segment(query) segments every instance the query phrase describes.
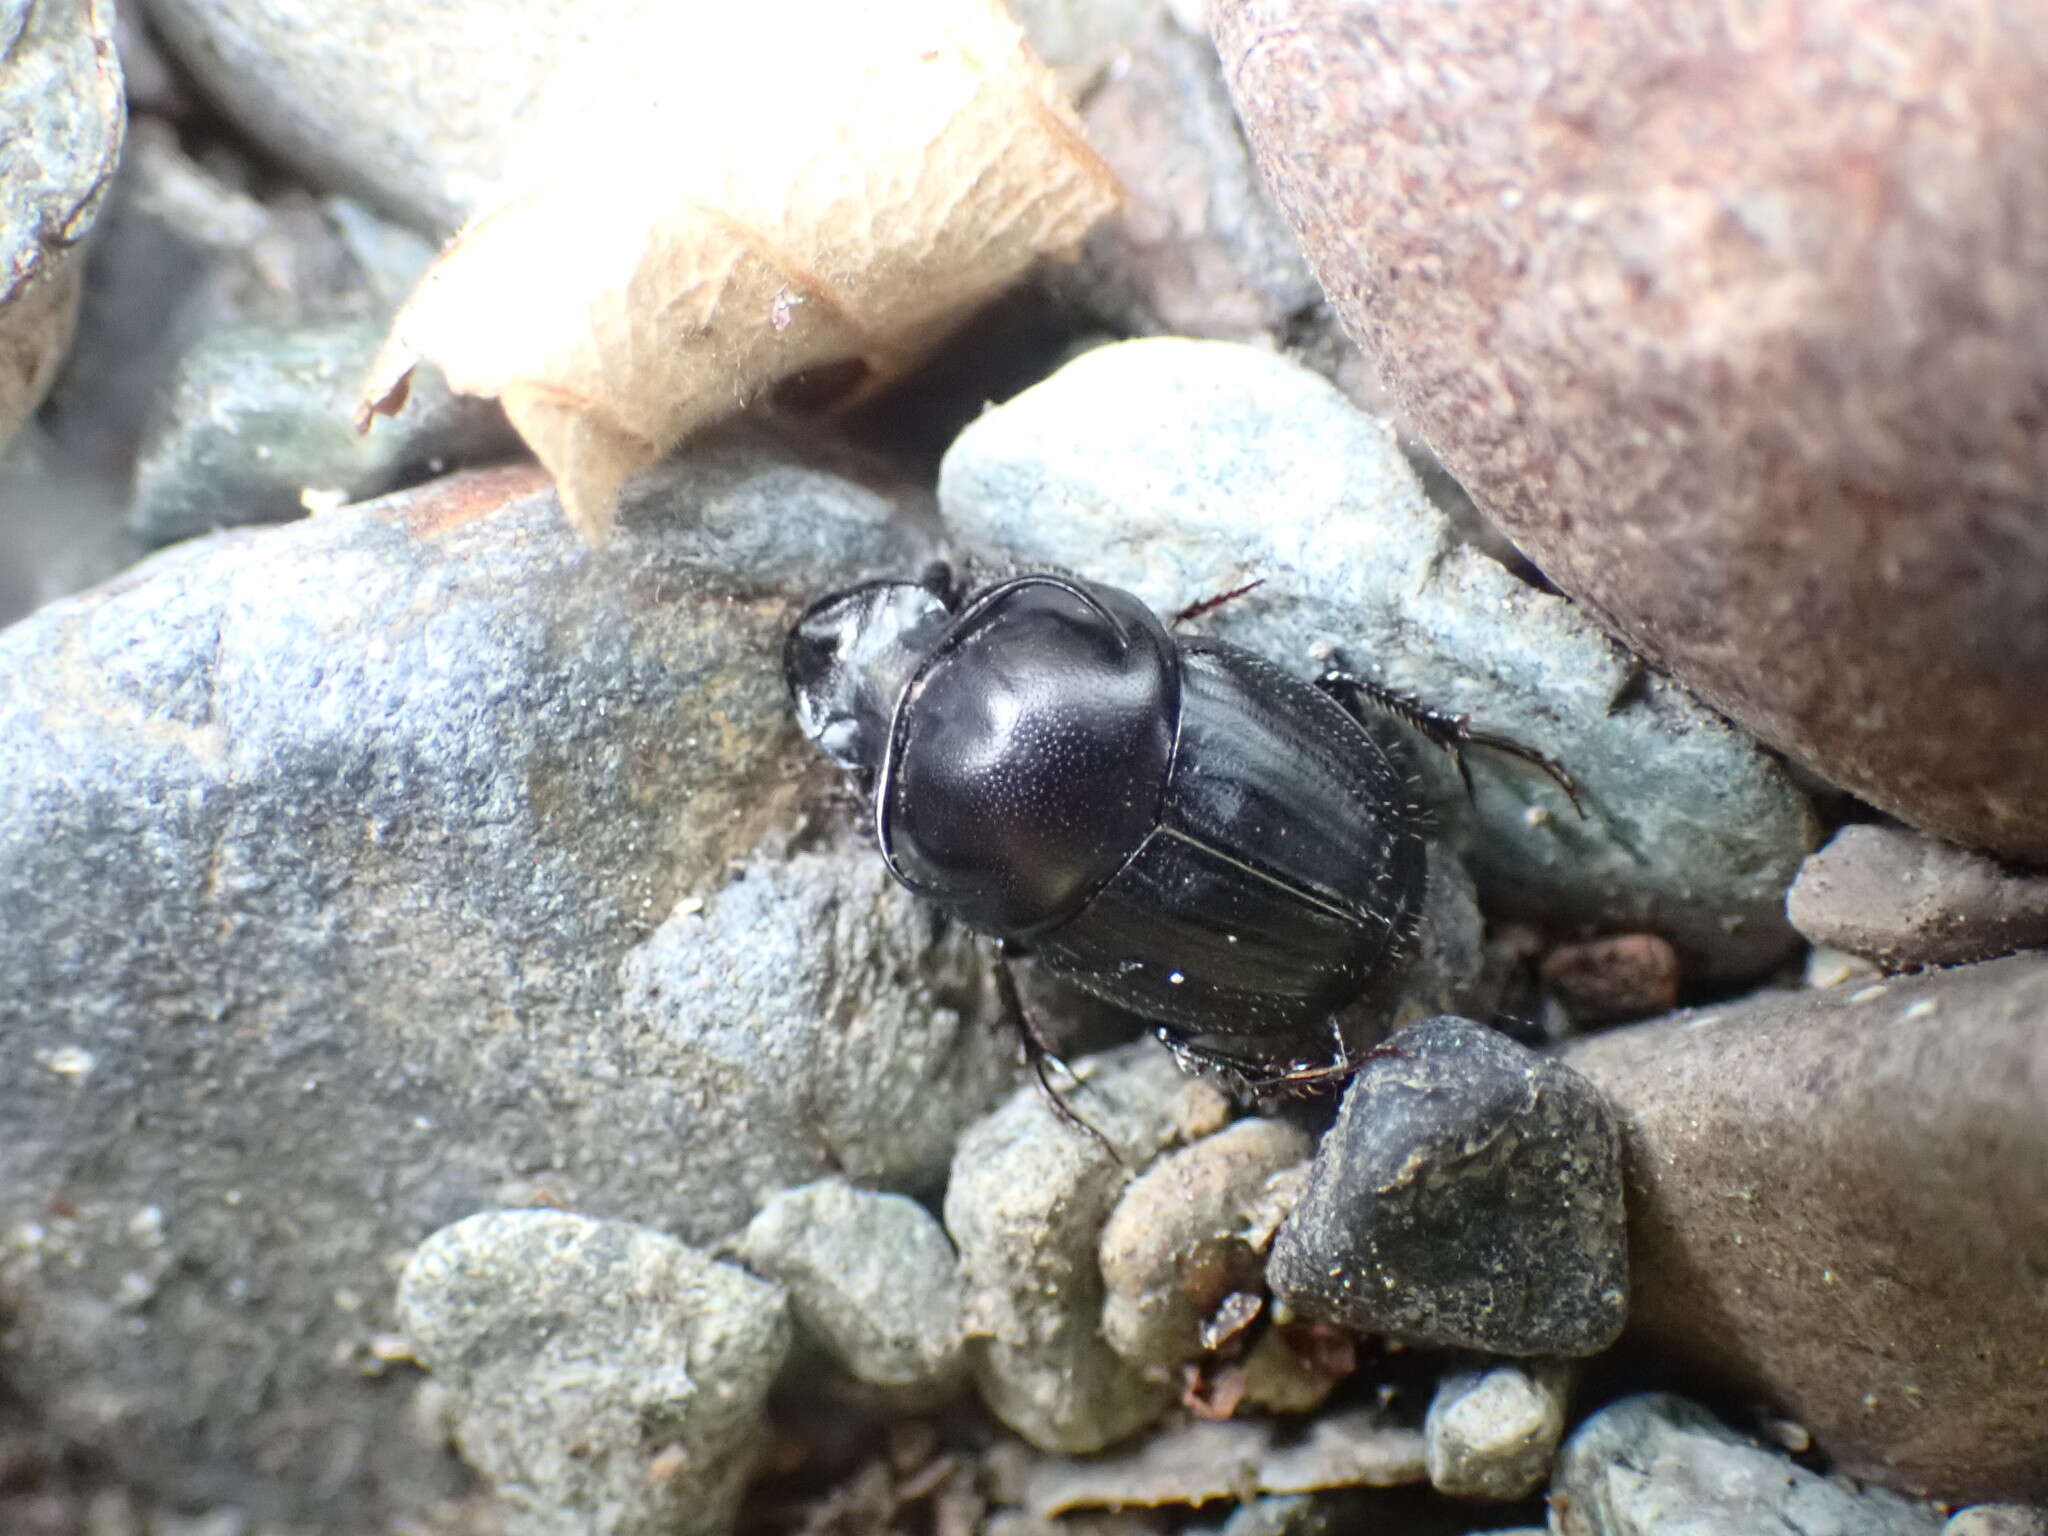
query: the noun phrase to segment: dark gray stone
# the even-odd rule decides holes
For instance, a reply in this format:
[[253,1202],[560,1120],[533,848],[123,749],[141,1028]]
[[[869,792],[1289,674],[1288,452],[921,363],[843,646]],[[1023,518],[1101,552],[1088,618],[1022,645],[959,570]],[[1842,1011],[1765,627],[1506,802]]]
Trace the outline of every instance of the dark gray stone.
[[1806,799],[1772,758],[1685,692],[1649,674],[1569,601],[1532,587],[1460,540],[1422,492],[1390,429],[1309,371],[1251,346],[1155,337],[1095,349],[964,429],[943,460],[939,501],[950,530],[970,549],[1003,560],[1063,566],[1127,588],[1164,614],[1258,577],[1266,584],[1198,621],[1196,627],[1312,676],[1335,645],[1347,664],[1390,687],[1555,757],[1586,787],[1587,817],[1579,820],[1553,783],[1521,761],[1481,749],[1467,754],[1477,793],[1469,799],[1444,752],[1418,747],[1423,795],[1445,840],[1466,862],[1490,911],[1565,927],[1663,933],[1700,977],[1756,976],[1796,948],[1782,894],[1817,833]]
[[144,547],[155,547],[225,526],[293,520],[322,503],[344,504],[377,495],[396,484],[488,458],[511,448],[510,431],[495,404],[452,395],[434,374],[417,380],[404,413],[364,434],[353,429],[350,411],[388,326],[382,316],[281,329],[271,326],[229,327],[211,332],[184,354],[166,388],[159,415],[137,462],[129,526]]
[[14,1069],[0,1075],[0,1374],[45,1422],[150,1491],[316,1530],[378,1532],[447,1489],[452,1465],[410,1430],[372,1345],[391,1326],[392,1255],[476,1209],[540,1200],[708,1241],[732,1231],[772,1191],[835,1173],[935,1189],[954,1137],[1012,1073],[1011,1045],[986,1025],[984,967],[961,936],[942,937],[863,848],[829,846],[783,861],[810,790],[778,670],[783,627],[819,586],[916,565],[927,547],[874,493],[730,437],[649,478],[606,549],[578,544],[535,470],[483,472],[305,522],[196,540],[0,633],[0,1035]]
[[454,1395],[454,1441],[500,1496],[507,1536],[724,1536],[766,1439],[765,1398],[792,1340],[781,1290],[654,1231],[552,1211],[525,1210],[481,1213],[433,1234],[413,1255],[402,1277],[398,1312],[420,1359]]
[[1956,964],[2048,945],[2048,876],[2011,871],[1985,856],[1902,827],[1854,823],[1841,829],[1828,844],[1805,860],[1786,898],[1792,924],[1814,942],[1865,957],[1893,969]]
[[750,1268],[787,1289],[798,1325],[856,1380],[928,1400],[959,1384],[964,1375],[961,1291],[954,1251],[938,1221],[920,1204],[901,1195],[857,1189],[838,1179],[793,1188],[770,1198],[748,1226],[736,1250]]
[[1731,1431],[1699,1406],[1668,1394],[1643,1394],[1612,1404],[1583,1423],[1565,1444],[1551,1489],[1556,1536],[1792,1536],[1937,1536],[1943,1522],[1931,1507],[1876,1488],[1860,1489],[1818,1475]]
[[1618,1134],[1598,1093],[1574,1071],[1467,1020],[1440,1017],[1400,1030],[1366,1063],[1345,1094],[1336,1122],[1319,1148],[1306,1191],[1277,1236],[1266,1273],[1274,1294],[1301,1315],[1410,1341],[1514,1355],[1589,1355],[1611,1344],[1625,1321],[1628,1286]]

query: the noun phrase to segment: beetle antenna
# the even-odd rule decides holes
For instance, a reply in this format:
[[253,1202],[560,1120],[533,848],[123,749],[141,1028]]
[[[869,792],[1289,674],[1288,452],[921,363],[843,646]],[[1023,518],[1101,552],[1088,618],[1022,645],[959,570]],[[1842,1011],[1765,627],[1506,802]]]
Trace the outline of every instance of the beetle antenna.
[[1030,1065],[1041,1089],[1058,1118],[1089,1136],[1118,1164],[1125,1162],[1117,1148],[1102,1131],[1079,1114],[1053,1084],[1049,1069],[1058,1071],[1077,1086],[1082,1080],[1059,1055],[1024,1007],[1014,976],[1009,952],[999,940],[996,946],[996,976],[1000,1006],[1006,1022],[1017,1032],[1026,1062]]

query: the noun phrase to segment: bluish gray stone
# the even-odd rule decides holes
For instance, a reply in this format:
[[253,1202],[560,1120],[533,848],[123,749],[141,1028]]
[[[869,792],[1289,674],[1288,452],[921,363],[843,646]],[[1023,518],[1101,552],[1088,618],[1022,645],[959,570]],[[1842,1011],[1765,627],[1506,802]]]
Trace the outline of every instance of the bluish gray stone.
[[961,1288],[954,1251],[938,1221],[920,1204],[901,1195],[857,1189],[836,1178],[806,1185],[772,1196],[749,1224],[736,1250],[750,1268],[787,1289],[798,1325],[855,1379],[915,1398],[931,1398],[960,1383],[964,1366]]
[[1769,754],[1686,693],[1646,670],[1569,601],[1527,585],[1456,538],[1422,493],[1388,426],[1359,412],[1323,379],[1256,348],[1223,343],[1154,338],[1096,349],[965,429],[945,458],[940,510],[961,544],[992,559],[1061,565],[1130,589],[1165,614],[1258,577],[1266,585],[1199,621],[1198,627],[1312,675],[1325,646],[1380,683],[1551,755],[1584,784],[1589,816],[1581,822],[1552,783],[1523,763],[1480,749],[1468,753],[1478,797],[1471,806],[1443,754],[1423,752],[1428,802],[1493,909],[1565,925],[1664,933],[1698,976],[1755,976],[1797,944],[1782,911],[1783,892],[1816,833],[1806,799]]
[[[813,796],[778,670],[784,626],[821,585],[916,566],[928,547],[879,495],[742,438],[721,438],[644,481],[612,545],[584,548],[532,469],[485,472],[299,523],[197,539],[0,633],[0,1036],[0,1291],[7,1301],[7,1382],[45,1422],[152,1493],[314,1529],[379,1532],[449,1489],[446,1459],[408,1430],[369,1348],[391,1325],[391,1254],[478,1208],[549,1201],[708,1242],[732,1232],[769,1192],[840,1171],[935,1189],[954,1135],[1009,1081],[1013,1045],[989,1028],[984,968],[961,935],[942,935],[858,847],[781,860]],[[161,1213],[160,1241],[144,1250],[132,1233],[140,1210]],[[731,983],[738,956],[758,962],[745,998]]]
[[1861,1489],[1820,1476],[1730,1430],[1699,1406],[1669,1394],[1644,1394],[1617,1401],[1581,1424],[1567,1441],[1551,1487],[1556,1536],[1782,1536],[1938,1536],[1943,1521],[1932,1507],[1871,1486]]
[[308,497],[344,503],[366,499],[394,486],[510,451],[511,434],[495,404],[452,395],[436,376],[421,378],[400,417],[359,434],[351,423],[351,407],[389,324],[385,316],[279,327],[226,327],[207,334],[184,354],[167,384],[156,421],[137,462],[129,525],[144,547],[155,547],[224,526],[291,520],[306,515]]
[[400,1288],[399,1315],[419,1359],[454,1396],[454,1441],[498,1495],[508,1536],[721,1536],[730,1528],[744,1487],[766,1441],[765,1398],[792,1340],[781,1290],[650,1229],[542,1209],[478,1214],[433,1234],[410,1258]]

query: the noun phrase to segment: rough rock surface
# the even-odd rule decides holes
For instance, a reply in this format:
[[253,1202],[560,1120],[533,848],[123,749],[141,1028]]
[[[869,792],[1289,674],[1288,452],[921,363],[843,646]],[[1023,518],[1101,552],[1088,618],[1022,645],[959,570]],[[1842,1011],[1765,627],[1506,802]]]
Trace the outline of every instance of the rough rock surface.
[[1275,1240],[1266,1275],[1274,1295],[1304,1316],[1411,1341],[1518,1356],[1591,1354],[1611,1344],[1622,1328],[1629,1292],[1618,1135],[1599,1094],[1577,1073],[1469,1020],[1441,1017],[1400,1030],[1369,1058],[1346,1092],[1336,1122],[1319,1147],[1307,1188]]
[[1129,1449],[1081,1461],[1052,1459],[1035,1468],[1025,1488],[1025,1503],[1035,1514],[1050,1515],[1081,1508],[1203,1504],[1259,1492],[1288,1493],[1357,1486],[1392,1487],[1424,1479],[1422,1434],[1375,1407],[1329,1414],[1306,1423],[1256,1419],[1176,1422]]
[[1455,540],[1443,515],[1427,502],[1386,424],[1360,413],[1316,374],[1246,345],[1154,338],[1096,349],[965,429],[944,459],[939,494],[947,526],[969,549],[998,559],[1063,566],[1127,588],[1165,614],[1258,577],[1266,584],[1198,621],[1197,627],[1313,676],[1318,646],[1337,645],[1345,662],[1391,687],[1554,756],[1585,785],[1589,815],[1581,821],[1550,782],[1521,762],[1479,749],[1468,755],[1478,794],[1472,805],[1442,752],[1419,749],[1428,804],[1492,908],[1556,925],[1663,932],[1702,976],[1751,976],[1784,956],[1795,942],[1782,914],[1782,892],[1815,836],[1805,799],[1768,755],[1678,688],[1647,674],[1570,603],[1520,582],[1499,564]]
[[1913,979],[1778,994],[1609,1032],[1570,1045],[1565,1058],[1606,1094],[1624,1131],[1633,1277],[1632,1336],[1672,1370],[1706,1371],[1747,1401],[1768,1404],[1809,1430],[1817,1447],[1850,1475],[1952,1499],[2048,1496],[2048,1397],[2041,1392],[2048,1328],[2048,1086],[2048,957],[2027,954]]
[[1507,1365],[1449,1373],[1439,1383],[1424,1423],[1430,1484],[1449,1497],[1509,1501],[1528,1496],[1547,1480],[1565,1425],[1569,1380],[1568,1372],[1555,1364],[1526,1369]]
[[594,24],[589,16],[551,0],[415,8],[390,0],[372,0],[337,11],[270,0],[149,0],[149,13],[169,49],[227,114],[255,140],[323,187],[363,195],[426,231],[451,232],[499,170],[508,141],[506,125],[522,121],[541,84],[567,48]]
[[1959,1511],[1943,1526],[1941,1536],[2048,1536],[2048,1508],[2007,1504],[1984,1504]]
[[953,1249],[938,1221],[920,1204],[901,1195],[857,1189],[841,1180],[827,1180],[787,1190],[770,1198],[748,1226],[736,1251],[751,1269],[785,1287],[797,1325],[856,1379],[873,1385],[925,1394],[941,1392],[961,1378],[964,1365],[960,1286]]
[[1099,1264],[1107,1293],[1102,1320],[1102,1336],[1133,1366],[1166,1380],[1170,1369],[1203,1353],[1203,1327],[1232,1293],[1263,1294],[1264,1246],[1286,1212],[1290,1181],[1274,1182],[1308,1160],[1314,1142],[1302,1129],[1276,1120],[1248,1119],[1160,1159],[1123,1192],[1102,1231]]
[[1852,823],[1805,861],[1786,899],[1790,921],[1813,942],[1866,957],[1892,969],[1955,964],[2048,945],[2048,877],[2018,874],[1983,856],[1900,827]]
[[0,450],[45,395],[72,335],[82,276],[82,244],[93,227],[119,159],[126,116],[121,75],[113,40],[114,9],[111,3],[68,3],[64,0],[5,0],[0,5],[0,120],[9,126],[0,139]]
[[1126,1184],[1157,1152],[1218,1129],[1228,1117],[1228,1103],[1216,1088],[1182,1073],[1156,1043],[1142,1042],[1084,1060],[1084,1083],[1061,1088],[1071,1108],[1116,1149],[1061,1118],[1034,1084],[1022,1089],[962,1136],[945,1196],[944,1221],[960,1255],[971,1366],[984,1401],[1008,1426],[1043,1450],[1084,1454],[1100,1450],[1151,1422],[1173,1397],[1170,1389],[1147,1379],[1118,1355],[1100,1334],[1105,1285],[1097,1261],[1102,1229]]
[[1683,682],[1827,778],[1926,830],[2018,859],[2048,861],[2048,720],[2038,688],[2048,662],[2048,569],[2038,508],[2048,492],[2048,435],[2037,429],[2048,373],[2048,312],[2030,298],[2048,283],[2048,127],[2033,107],[2048,86],[2048,37],[2024,8],[1861,0],[1613,5],[1604,0],[1498,0],[1449,8],[1430,0],[1217,0],[1213,19],[1224,67],[1262,166],[1345,322],[1448,467],[1545,572]]
[[1646,1394],[1621,1400],[1585,1421],[1566,1443],[1551,1490],[1556,1536],[1654,1536],[1682,1530],[1689,1536],[1939,1536],[1942,1519],[1929,1507],[1877,1488],[1858,1490],[1805,1469],[1731,1431],[1698,1406],[1665,1394]]
[[438,377],[422,379],[402,417],[359,435],[348,419],[351,405],[386,329],[383,319],[343,320],[285,330],[267,326],[215,330],[185,354],[169,382],[137,464],[128,522],[142,545],[152,548],[224,526],[290,520],[305,514],[308,498],[342,504],[374,496],[400,483],[487,457],[508,447],[506,422],[493,405],[452,396]]
[[732,867],[795,826],[803,765],[775,658],[798,601],[828,581],[915,565],[922,547],[876,494],[730,438],[651,480],[616,543],[595,553],[574,542],[535,472],[482,473],[297,524],[196,540],[0,633],[0,1036],[18,1069],[0,1074],[0,1372],[49,1424],[148,1489],[337,1530],[370,1530],[444,1486],[443,1462],[393,1412],[393,1385],[363,1375],[367,1343],[389,1327],[390,1255],[477,1208],[547,1200],[705,1240],[733,1231],[771,1191],[840,1171],[890,1184],[936,1187],[961,1127],[1011,1079],[1011,1045],[986,1025],[984,963],[890,886],[870,851],[847,845]]
[[465,1458],[489,1479],[502,1502],[507,1536],[725,1536],[766,1435],[765,1406],[769,1387],[789,1348],[792,1331],[780,1290],[650,1229],[549,1210],[480,1213],[433,1234],[411,1257],[400,1285],[399,1316],[420,1359],[454,1396],[454,1437]]

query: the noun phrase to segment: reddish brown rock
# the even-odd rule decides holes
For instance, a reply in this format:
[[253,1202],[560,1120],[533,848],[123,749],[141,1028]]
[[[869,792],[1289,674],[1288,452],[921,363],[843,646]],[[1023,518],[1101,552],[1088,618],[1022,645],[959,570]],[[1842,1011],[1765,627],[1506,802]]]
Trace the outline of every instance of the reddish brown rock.
[[1666,1011],[1677,1003],[1681,979],[1681,963],[1673,946],[1659,935],[1635,932],[1556,946],[1544,958],[1539,971],[1543,980],[1576,1020],[1584,1022],[1614,1022]]
[[2027,955],[1867,987],[1783,993],[1595,1036],[1567,1048],[1566,1059],[1607,1094],[1623,1126],[1632,1284],[1629,1338],[1677,1380],[1711,1381],[1796,1420],[1840,1470],[1890,1486],[1954,1500],[2043,1497],[2048,1486],[2048,1086],[2048,957]]
[[1218,0],[1214,19],[1225,70],[1262,164],[1339,311],[1448,466],[1557,583],[1715,704],[1822,774],[1919,827],[2023,861],[2048,861],[2048,527],[2038,514],[2048,486],[2048,191],[2048,32],[2027,8],[1949,0],[1773,0],[1618,6],[1599,0],[1507,0],[1448,7],[1427,0]]

